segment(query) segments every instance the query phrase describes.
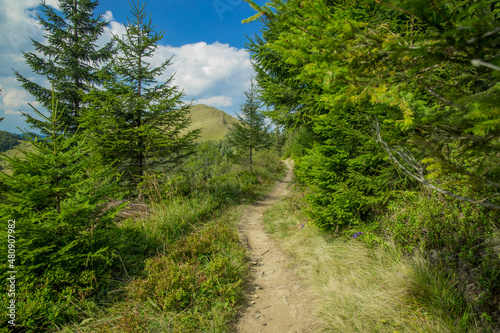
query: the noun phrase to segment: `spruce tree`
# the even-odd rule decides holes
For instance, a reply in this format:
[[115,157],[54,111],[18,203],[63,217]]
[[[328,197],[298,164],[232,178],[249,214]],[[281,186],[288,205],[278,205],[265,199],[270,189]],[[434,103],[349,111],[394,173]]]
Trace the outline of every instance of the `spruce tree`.
[[[43,1],[41,4],[43,15],[38,15],[39,22],[46,33],[47,44],[32,40],[36,52],[24,52],[23,54],[26,62],[34,72],[42,76],[51,83],[57,98],[65,109],[61,114],[61,121],[72,133],[76,130],[83,105],[81,92],[86,93],[94,86],[100,82],[99,76],[100,68],[109,61],[113,54],[113,43],[107,43],[103,48],[98,48],[96,44],[108,23],[103,20],[101,15],[94,16],[94,11],[98,4],[98,0],[60,0],[61,15]],[[50,111],[52,94],[51,90],[27,78],[18,72],[14,71],[18,81],[42,106]],[[27,114],[27,120],[34,128],[43,129],[41,122]]]
[[172,85],[173,76],[161,84],[156,80],[171,63],[171,59],[167,59],[159,67],[152,67],[148,60],[153,56],[159,42],[164,37],[164,32],[155,32],[151,20],[147,18],[148,14],[145,10],[145,5],[138,2],[131,5],[132,20],[128,20],[125,35],[121,38],[115,36],[119,54],[112,64],[112,74],[108,76],[105,84],[106,90],[95,90],[89,95],[90,107],[85,116],[84,125],[94,138],[95,149],[104,163],[114,162],[118,168],[133,185],[138,184],[146,169],[161,170],[173,168],[192,152],[194,139],[199,135],[199,130],[185,131],[190,122],[189,113],[189,105],[182,102],[183,93],[176,86]]
[[115,185],[110,179],[108,170],[96,165],[91,156],[84,137],[78,133],[72,135],[62,126],[59,118],[62,114],[54,100],[50,118],[34,109],[35,113],[42,119],[40,124],[47,137],[41,138],[28,132],[24,132],[26,138],[31,144],[31,149],[20,149],[23,156],[8,157],[4,155],[0,155],[7,164],[8,173],[0,172],[0,180],[5,184],[4,199],[0,204],[0,214],[16,221],[17,265],[22,272],[22,278],[29,280],[51,269],[61,269],[78,275],[86,270],[98,272],[106,268],[112,256],[113,241],[111,239],[112,231],[115,226],[113,219],[115,210],[111,211],[104,208],[104,204]]
[[269,133],[269,125],[266,124],[264,114],[258,109],[261,107],[261,103],[257,89],[252,80],[250,89],[244,92],[246,99],[245,103],[241,106],[240,110],[242,114],[238,116],[239,122],[232,124],[228,135],[228,139],[231,144],[235,146],[240,153],[243,152],[248,158],[250,172],[253,170],[253,152],[256,150],[269,147],[272,143],[271,137]]

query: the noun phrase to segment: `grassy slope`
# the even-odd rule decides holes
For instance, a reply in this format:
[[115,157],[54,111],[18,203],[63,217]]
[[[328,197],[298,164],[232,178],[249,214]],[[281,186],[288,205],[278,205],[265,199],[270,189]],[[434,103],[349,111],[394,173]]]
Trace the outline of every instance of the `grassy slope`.
[[[2,153],[11,158],[15,156],[20,157],[24,155],[20,150],[27,149],[31,148],[31,143],[26,141],[20,141],[19,145],[18,145],[13,148]],[[3,169],[6,165],[6,162],[0,159],[0,165]],[[4,171],[8,173],[8,170],[4,169]]]
[[191,106],[191,118],[192,122],[188,129],[202,128],[202,132],[200,138],[196,140],[200,142],[210,140],[220,140],[229,132],[228,126],[224,124],[225,120],[228,124],[237,122],[237,119],[216,108],[201,104]]
[[[121,249],[120,261],[124,268],[123,275],[119,278],[121,287],[110,292],[105,302],[78,308],[82,318],[63,327],[62,332],[173,332],[177,333],[230,332],[243,298],[243,292],[248,272],[246,252],[239,240],[237,224],[246,205],[266,194],[277,179],[282,177],[284,172],[283,166],[278,157],[271,153],[264,152],[256,154],[255,169],[257,176],[250,177],[245,167],[234,166],[234,170],[213,180],[213,187],[210,192],[197,191],[188,196],[175,196],[178,185],[162,189],[173,193],[163,193],[151,203],[152,214],[144,218],[130,219],[121,222],[116,237],[127,239],[125,248]],[[152,244],[153,252],[143,250]]]
[[[200,142],[211,140],[220,140],[229,132],[228,125],[223,124],[225,120],[227,124],[230,124],[238,121],[237,119],[216,108],[202,104],[192,106],[191,111],[191,118],[192,122],[188,128],[188,130],[193,130],[198,128],[202,128],[202,132],[197,141]],[[19,152],[19,148],[29,148],[31,144],[26,141],[20,141],[20,144],[13,148],[3,153],[9,157],[13,157],[15,154],[23,155]],[[5,162],[0,159],[0,166],[5,167]]]

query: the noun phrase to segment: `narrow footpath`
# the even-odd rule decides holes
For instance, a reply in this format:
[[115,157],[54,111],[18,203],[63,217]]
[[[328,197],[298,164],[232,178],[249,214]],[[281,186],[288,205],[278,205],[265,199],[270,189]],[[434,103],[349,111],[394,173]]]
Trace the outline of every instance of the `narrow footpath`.
[[291,260],[265,232],[263,225],[263,212],[287,194],[287,187],[292,180],[293,166],[293,161],[286,161],[288,169],[285,179],[277,184],[269,196],[253,205],[245,211],[239,225],[240,236],[243,242],[246,243],[251,253],[250,257],[251,265],[251,281],[247,289],[248,307],[241,313],[236,328],[236,332],[241,333],[289,333],[318,332],[318,326],[313,313],[315,298],[305,281],[301,281],[300,277],[290,267]]

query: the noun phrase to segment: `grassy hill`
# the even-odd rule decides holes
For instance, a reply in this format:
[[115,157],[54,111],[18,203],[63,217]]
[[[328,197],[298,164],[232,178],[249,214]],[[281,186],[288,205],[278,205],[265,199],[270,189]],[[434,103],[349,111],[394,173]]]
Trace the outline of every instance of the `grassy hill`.
[[[191,106],[191,118],[192,122],[187,130],[202,128],[201,136],[196,140],[199,142],[210,140],[221,140],[229,131],[228,126],[224,124],[224,119],[227,124],[233,123],[238,121],[237,119],[216,108],[201,104]],[[24,155],[17,148],[27,148],[32,145],[26,141],[20,141],[18,146],[4,152],[5,155],[12,157],[16,154],[20,156]],[[5,167],[5,162],[0,161],[0,166]]]
[[224,124],[224,119],[229,124],[239,121],[237,119],[216,108],[202,104],[191,106],[191,118],[192,122],[188,129],[202,128],[202,132],[197,141],[200,142],[210,140],[221,140],[229,131],[228,126]]
[[[19,151],[20,148],[30,150],[31,148],[31,143],[26,141],[19,141],[19,144],[17,145],[13,148],[2,153],[9,157],[15,157],[13,156],[21,157],[25,155]],[[7,167],[6,166],[6,162],[1,160],[0,161],[0,166],[3,168]],[[7,169],[2,170],[8,174],[10,174],[9,170]]]

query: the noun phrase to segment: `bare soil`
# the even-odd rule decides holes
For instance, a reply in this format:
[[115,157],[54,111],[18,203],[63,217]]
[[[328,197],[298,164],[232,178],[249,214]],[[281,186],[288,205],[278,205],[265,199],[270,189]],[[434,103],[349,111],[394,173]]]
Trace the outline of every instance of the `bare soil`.
[[247,244],[250,253],[251,273],[250,282],[247,288],[248,306],[240,315],[236,328],[237,333],[257,333],[261,332],[278,333],[319,332],[319,326],[314,314],[316,297],[309,286],[292,270],[292,260],[280,249],[279,245],[265,233],[263,225],[263,212],[287,194],[287,187],[292,179],[293,161],[286,161],[288,169],[285,179],[277,184],[269,196],[253,205],[245,211],[239,225],[240,236],[243,242]]

